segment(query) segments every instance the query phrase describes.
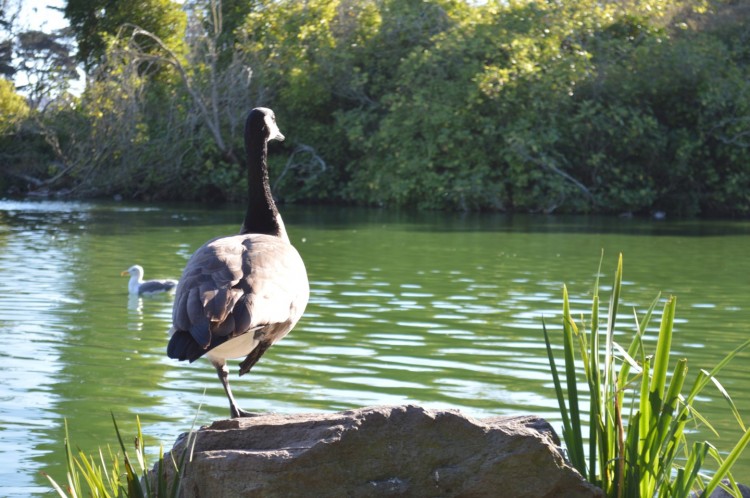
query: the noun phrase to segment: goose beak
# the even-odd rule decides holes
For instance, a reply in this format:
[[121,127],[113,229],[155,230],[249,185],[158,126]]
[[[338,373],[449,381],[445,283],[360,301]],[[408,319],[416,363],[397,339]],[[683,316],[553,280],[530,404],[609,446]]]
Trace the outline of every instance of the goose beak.
[[273,126],[269,127],[269,135],[267,141],[275,140],[280,141],[284,141],[285,137],[280,131],[278,127],[273,122]]

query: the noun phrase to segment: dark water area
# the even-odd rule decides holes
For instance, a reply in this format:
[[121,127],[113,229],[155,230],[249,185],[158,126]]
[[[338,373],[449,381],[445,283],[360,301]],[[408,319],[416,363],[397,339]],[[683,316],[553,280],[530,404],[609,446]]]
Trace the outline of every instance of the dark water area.
[[[416,403],[429,407],[457,408],[474,417],[538,413],[559,429],[559,416],[543,342],[542,318],[554,335],[561,330],[562,285],[567,284],[575,314],[588,314],[600,257],[604,250],[600,294],[606,306],[618,253],[624,253],[623,303],[617,340],[629,341],[634,331],[633,312],[642,314],[658,294],[678,296],[673,359],[688,358],[690,381],[701,368],[709,370],[750,335],[750,224],[746,221],[662,220],[432,213],[420,214],[338,208],[281,207],[290,237],[306,262],[312,295],[304,317],[288,337],[270,349],[250,374],[238,379],[236,362],[231,365],[234,392],[243,409],[284,413],[339,410],[368,405]],[[165,354],[173,297],[130,298],[121,271],[136,263],[144,266],[147,278],[177,278],[192,252],[210,238],[237,232],[242,209],[112,203],[0,201],[0,336],[3,340],[0,367],[0,495],[17,497],[47,494],[50,490],[40,470],[64,481],[64,419],[75,445],[90,454],[117,443],[110,414],[114,413],[124,434],[134,434],[137,414],[154,452],[161,442],[168,450],[178,433],[229,415],[225,397],[213,369],[205,359],[189,364],[169,360]],[[709,387],[697,407],[718,431],[719,439],[702,428],[691,429],[696,437],[707,438],[722,451],[729,451],[741,433],[722,395]],[[743,353],[718,376],[748,423],[750,411],[750,377],[747,373],[748,353]],[[736,470],[736,478],[750,483],[750,455],[745,454]],[[647,348],[654,349],[657,320],[647,332]]]

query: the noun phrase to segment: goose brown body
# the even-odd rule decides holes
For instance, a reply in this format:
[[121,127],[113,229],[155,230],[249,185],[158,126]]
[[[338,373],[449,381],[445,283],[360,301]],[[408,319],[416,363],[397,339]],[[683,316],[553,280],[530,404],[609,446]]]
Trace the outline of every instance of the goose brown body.
[[[169,348],[169,356],[181,360],[193,361],[206,354],[212,361],[243,357],[251,352],[235,345],[240,343],[237,338],[250,333],[256,343],[263,343],[265,349],[285,336],[294,326],[302,315],[308,296],[307,280],[298,277],[306,272],[302,259],[292,245],[277,237],[261,234],[247,234],[216,238],[198,249],[188,263],[178,284],[173,311],[173,333]],[[253,365],[249,365],[240,371],[244,373]]]
[[284,139],[275,124],[273,113],[269,109],[257,108],[250,112],[246,125],[245,138],[248,157],[248,208],[240,234],[216,238],[206,243],[195,252],[187,263],[176,290],[173,311],[173,324],[167,352],[170,358],[193,361],[205,355],[215,367],[228,397],[232,417],[251,415],[237,407],[228,382],[227,359],[244,358],[240,365],[240,375],[249,371],[269,347],[288,334],[302,316],[309,297],[309,287],[304,264],[298,252],[290,243],[283,223],[271,196],[266,165],[267,143],[269,139]]

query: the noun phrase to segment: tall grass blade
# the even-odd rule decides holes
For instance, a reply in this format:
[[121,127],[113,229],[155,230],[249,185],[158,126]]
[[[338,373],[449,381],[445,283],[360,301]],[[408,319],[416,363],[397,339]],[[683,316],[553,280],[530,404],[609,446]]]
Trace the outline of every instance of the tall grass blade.
[[116,434],[122,450],[126,474],[126,478],[128,493],[128,498],[145,498],[143,491],[140,485],[139,478],[132,465],[125,445],[115,418],[114,413],[111,414]]
[[738,409],[737,409],[736,405],[729,394],[720,382],[716,377],[710,376],[711,380],[715,386],[722,395],[729,406],[732,413],[739,425],[743,432],[747,430]]
[[612,368],[614,363],[612,355],[613,349],[614,334],[619,306],[623,269],[623,258],[621,253],[618,259],[617,268],[615,274],[615,278],[610,299],[607,328],[606,331],[605,362],[604,366],[605,370],[604,383],[604,387],[607,388],[613,384],[611,380],[613,376]]
[[684,468],[680,470],[675,481],[674,488],[674,496],[683,496],[687,497],[693,488],[700,471],[704,463],[710,446],[704,442],[697,442],[693,444],[693,449],[689,454],[686,462]]
[[664,307],[660,329],[657,343],[650,392],[656,394],[659,400],[663,398],[669,362],[669,355],[671,348],[674,315],[676,304],[676,297],[670,297]]
[[570,444],[568,448],[573,466],[583,475],[587,475],[582,433],[575,361],[574,351],[575,349],[573,335],[576,327],[571,315],[567,289],[564,285],[563,290],[563,329],[566,387],[568,395],[571,427]]
[[710,431],[715,437],[720,437],[719,433],[713,426],[707,418],[700,413],[695,406],[687,405],[691,416],[697,421],[697,425],[704,427]]
[[723,358],[710,372],[702,371],[705,375],[699,377],[689,395],[687,403],[691,404],[694,399],[711,380],[713,378],[738,354],[746,349],[750,344],[750,339],[748,339]]
[[71,495],[72,498],[78,498],[78,493],[81,489],[80,485],[80,481],[71,448],[72,443],[71,443],[67,421],[67,419],[64,420],[65,444],[66,458],[68,471],[67,476],[69,484]]
[[[649,325],[652,314],[659,302],[661,293],[659,293],[647,310],[643,319],[639,323],[636,313],[634,322],[638,324],[638,328],[628,348],[627,353],[629,358],[634,359],[639,351],[643,353],[642,342],[642,338]],[[628,381],[628,376],[632,365],[630,361],[626,364],[622,365],[618,375],[617,388],[620,399],[620,403],[622,403]]]
[[600,348],[599,331],[599,282],[604,255],[602,250],[593,290],[591,314],[589,364],[587,375],[591,397],[589,417],[590,424],[589,445],[589,482],[597,483],[597,463],[604,466],[608,457],[608,441],[604,419],[606,418],[602,412],[603,405],[602,400],[607,388],[602,386],[600,357],[599,352]]
[[685,382],[687,371],[687,360],[683,358],[678,361],[673,373],[669,388],[663,403],[662,411],[659,416],[656,440],[657,444],[653,450],[655,454],[661,454],[658,479],[668,481],[679,446],[685,443],[685,439],[683,431],[687,413],[685,409],[677,411],[681,391]]
[[65,492],[52,477],[48,474],[44,472],[42,472],[42,476],[43,475],[49,480],[50,484],[54,490],[58,493],[59,496],[63,498],[67,498],[68,495]]
[[104,479],[102,477],[102,470],[96,466],[93,459],[89,460],[87,456],[83,452],[79,452],[79,457],[76,462],[77,465],[81,473],[89,488],[90,494],[94,496],[106,498],[110,496],[110,495],[107,491]]
[[618,496],[626,496],[635,495],[640,486],[641,476],[639,462],[641,436],[640,435],[640,425],[641,412],[636,412],[630,419],[623,454],[625,455],[624,462],[624,479],[619,482]]
[[[174,468],[174,473],[175,477],[173,481],[170,496],[173,498],[177,498],[180,490],[181,480],[187,463],[192,461],[195,447],[197,440],[197,432],[195,428],[198,422],[198,416],[202,407],[202,403],[198,408],[192,422],[186,443],[185,448],[180,456],[179,463],[175,462],[174,456],[170,451],[170,459]],[[205,388],[204,390],[204,397],[205,395]]]
[[651,394],[649,390],[650,359],[646,358],[643,368],[644,375],[642,376],[639,407],[639,429],[640,437],[638,441],[637,464],[639,468],[639,478],[638,485],[640,496],[645,497],[649,497],[653,495],[653,483],[655,474],[654,469],[653,455],[651,451],[654,429],[654,407],[651,401]]
[[707,485],[701,496],[708,497],[728,474],[731,468],[740,456],[750,442],[750,430],[747,430],[727,456]]
[[[137,436],[135,440],[136,450],[136,456],[140,470],[140,475],[147,477],[149,470],[147,463],[146,451],[145,446],[145,441],[143,435],[140,418],[137,414],[136,416]],[[151,489],[151,483],[150,479],[146,478],[142,480],[139,478],[137,482],[138,487],[143,489],[145,496],[149,497],[153,496]]]
[[548,334],[544,320],[542,320],[542,325],[548,358],[550,363],[551,373],[553,378],[553,382],[562,420],[562,424],[563,436],[567,446],[569,448],[572,441],[568,441],[568,435],[573,434],[569,415],[565,399],[565,395],[563,391],[551,346]]

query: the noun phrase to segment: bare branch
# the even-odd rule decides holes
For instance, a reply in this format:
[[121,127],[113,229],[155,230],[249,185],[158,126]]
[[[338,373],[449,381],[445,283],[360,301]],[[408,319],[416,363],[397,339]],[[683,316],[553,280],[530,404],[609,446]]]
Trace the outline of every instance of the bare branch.
[[[305,170],[307,173],[306,181],[310,181],[328,169],[328,166],[323,159],[319,156],[314,148],[305,144],[298,144],[288,158],[284,168],[275,181],[272,190],[276,191],[281,181],[288,172],[295,169]],[[299,160],[298,156],[302,154],[306,154],[307,160]]]
[[[176,69],[184,85],[186,90],[199,110],[203,118],[203,121],[210,131],[219,149],[224,153],[228,152],[225,142],[221,133],[218,116],[218,110],[215,104],[218,98],[216,94],[216,85],[212,85],[212,111],[209,111],[204,100],[193,84],[178,56],[156,35],[146,30],[131,24],[123,26],[132,29],[131,39],[138,50],[138,59],[146,61],[151,61],[165,63],[170,65]],[[138,44],[134,42],[139,35],[145,37],[156,43],[167,56],[159,56],[145,53],[139,50]],[[215,59],[210,65],[212,69],[210,72],[215,73]]]
[[536,158],[529,154],[525,147],[517,143],[512,143],[511,147],[514,152],[524,159],[560,176],[577,187],[582,192],[593,202],[595,200],[593,195],[588,188],[579,181],[567,173],[561,170],[555,166],[553,160],[549,158],[544,159]]

